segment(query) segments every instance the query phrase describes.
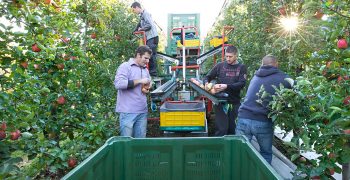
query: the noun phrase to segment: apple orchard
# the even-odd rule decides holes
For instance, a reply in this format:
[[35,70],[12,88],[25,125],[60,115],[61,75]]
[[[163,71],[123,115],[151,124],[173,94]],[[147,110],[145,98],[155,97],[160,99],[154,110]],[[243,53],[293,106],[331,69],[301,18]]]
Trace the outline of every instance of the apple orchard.
[[[118,66],[132,56],[138,42],[131,33],[139,19],[130,10],[131,1],[111,0],[14,0],[0,2],[1,11],[0,40],[0,179],[7,178],[15,179],[28,177],[37,179],[61,177],[89,156],[110,137],[119,135],[118,128],[118,115],[114,113],[116,93],[113,83],[115,72]],[[208,35],[210,37],[220,34],[223,26],[228,25],[234,26],[235,30],[227,38],[240,49],[241,61],[248,66],[248,80],[252,77],[255,70],[259,67],[261,58],[270,53],[278,57],[281,69],[289,74],[297,82],[293,89],[285,89],[278,87],[270,107],[272,120],[285,132],[293,132],[293,138],[284,145],[298,151],[289,156],[298,167],[297,171],[315,179],[320,178],[324,179],[335,173],[341,173],[341,165],[350,162],[349,140],[350,136],[350,34],[350,1],[310,0],[301,1],[291,0],[281,1],[233,1],[222,11],[222,18],[218,18]],[[306,159],[298,153],[304,151],[313,151],[320,155],[315,159]],[[296,26],[285,28],[285,21],[292,19]],[[206,69],[212,68],[212,62],[207,62]],[[204,40],[204,46],[209,48],[209,40]]]

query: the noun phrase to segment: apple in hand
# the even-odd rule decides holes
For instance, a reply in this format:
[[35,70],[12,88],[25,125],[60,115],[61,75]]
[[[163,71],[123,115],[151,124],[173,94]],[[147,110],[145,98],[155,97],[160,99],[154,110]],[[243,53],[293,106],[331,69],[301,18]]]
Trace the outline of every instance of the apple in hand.
[[150,83],[146,83],[148,84],[142,84],[142,88],[141,89],[142,93],[146,94],[149,93],[150,89]]

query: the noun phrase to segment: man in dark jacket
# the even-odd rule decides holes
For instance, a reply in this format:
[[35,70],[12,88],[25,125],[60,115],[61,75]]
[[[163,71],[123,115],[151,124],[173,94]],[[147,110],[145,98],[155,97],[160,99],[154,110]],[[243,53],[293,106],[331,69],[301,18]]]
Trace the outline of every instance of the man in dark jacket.
[[204,81],[206,88],[211,80],[216,79],[217,81],[213,88],[217,94],[219,92],[224,92],[228,94],[228,103],[221,103],[214,105],[215,115],[215,121],[216,129],[215,136],[221,136],[231,134],[235,134],[235,129],[236,125],[235,121],[237,117],[237,112],[240,105],[240,93],[246,83],[246,66],[242,64],[237,61],[238,53],[238,49],[234,46],[229,46],[226,48],[225,55],[226,61],[218,63],[214,67],[208,74],[205,78]]
[[[277,58],[271,55],[266,55],[262,60],[262,65],[256,72],[249,85],[245,99],[238,111],[238,121],[236,131],[236,135],[245,135],[250,141],[254,135],[257,140],[260,147],[260,152],[264,159],[271,164],[272,158],[272,143],[274,131],[273,124],[272,120],[268,117],[269,111],[267,107],[272,98],[271,96],[275,94],[274,86],[278,88],[281,84],[287,88],[291,88],[291,84],[284,80],[289,77],[283,72],[277,68],[278,66]],[[263,87],[266,92],[270,95],[263,99],[263,103],[258,103],[257,100],[259,99],[258,94],[263,85]]]
[[140,15],[140,20],[134,31],[145,31],[146,39],[147,39],[146,44],[149,48],[150,47],[153,53],[150,60],[149,61],[149,71],[151,76],[157,76],[156,63],[157,50],[158,46],[159,39],[157,29],[155,24],[152,18],[150,13],[144,9],[142,9],[140,3],[136,2],[133,2],[131,6],[133,12]]

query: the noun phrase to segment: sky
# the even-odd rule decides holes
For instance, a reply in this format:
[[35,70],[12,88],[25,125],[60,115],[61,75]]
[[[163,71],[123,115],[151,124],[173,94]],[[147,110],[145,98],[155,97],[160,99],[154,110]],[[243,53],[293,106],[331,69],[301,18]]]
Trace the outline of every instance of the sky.
[[200,13],[200,25],[201,39],[203,40],[207,33],[210,29],[215,21],[220,11],[225,0],[138,0],[141,4],[147,11],[151,13],[153,20],[162,28],[164,35],[167,35],[167,18],[169,13],[181,14],[192,13]]

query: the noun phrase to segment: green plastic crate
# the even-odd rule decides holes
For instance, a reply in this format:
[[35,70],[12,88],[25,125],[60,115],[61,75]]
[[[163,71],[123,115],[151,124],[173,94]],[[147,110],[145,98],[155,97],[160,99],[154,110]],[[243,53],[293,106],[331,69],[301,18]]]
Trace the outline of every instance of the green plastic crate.
[[217,137],[175,138],[155,138],[135,139],[128,137],[113,137],[107,141],[104,145],[65,176],[62,179],[84,179],[119,180],[220,180],[233,180],[237,179],[248,180],[267,180],[282,179],[273,168],[272,168],[243,136],[226,136],[224,137]]

